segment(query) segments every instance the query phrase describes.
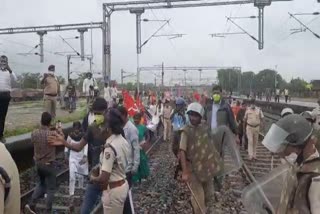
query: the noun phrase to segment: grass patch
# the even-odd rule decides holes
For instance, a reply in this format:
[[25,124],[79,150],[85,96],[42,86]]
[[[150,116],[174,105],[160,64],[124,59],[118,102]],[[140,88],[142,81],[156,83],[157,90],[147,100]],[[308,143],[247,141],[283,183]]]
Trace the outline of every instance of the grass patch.
[[[87,114],[85,104],[84,107],[82,106],[75,112],[67,116],[59,117],[56,118],[56,120],[60,120],[63,123],[67,123],[82,120],[86,115]],[[30,132],[39,127],[39,125],[30,125],[30,126],[19,128],[18,128],[11,130],[5,130],[4,132],[4,136],[7,137],[15,136],[24,134]]]

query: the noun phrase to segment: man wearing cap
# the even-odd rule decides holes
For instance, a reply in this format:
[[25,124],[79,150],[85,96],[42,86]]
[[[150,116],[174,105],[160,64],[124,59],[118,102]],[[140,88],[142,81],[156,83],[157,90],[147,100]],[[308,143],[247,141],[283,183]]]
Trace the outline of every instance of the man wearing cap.
[[5,122],[9,104],[11,99],[10,90],[11,92],[11,80],[17,81],[15,80],[17,79],[15,75],[12,71],[8,64],[8,58],[5,56],[1,56],[0,59],[0,141],[5,142],[4,135],[3,137]]
[[60,87],[58,79],[55,76],[55,67],[54,65],[50,65],[48,68],[48,72],[44,74],[44,76],[41,82],[41,83],[44,87],[44,112],[49,112],[53,119],[56,117],[56,113],[57,97],[60,93]]

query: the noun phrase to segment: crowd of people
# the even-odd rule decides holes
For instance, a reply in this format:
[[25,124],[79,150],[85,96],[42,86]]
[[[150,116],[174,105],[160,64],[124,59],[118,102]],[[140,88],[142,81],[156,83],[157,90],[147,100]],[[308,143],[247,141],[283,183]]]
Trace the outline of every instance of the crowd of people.
[[[150,173],[146,151],[155,140],[162,137],[162,141],[170,146],[178,164],[174,172],[167,172],[174,174],[174,178],[186,183],[191,195],[191,203],[194,214],[214,213],[214,191],[220,192],[226,177],[231,170],[229,163],[236,171],[241,165],[239,149],[248,150],[248,161],[257,160],[256,150],[260,130],[264,130],[264,115],[253,99],[243,101],[227,98],[218,84],[213,87],[210,97],[203,97],[145,96],[132,98],[135,102],[135,107],[128,105],[127,96],[118,97],[119,92],[114,85],[111,89],[106,83],[103,98],[99,93],[89,94],[95,91],[92,76],[88,75],[83,88],[87,98],[88,112],[82,122],[75,121],[70,132],[66,136],[59,122],[55,121],[56,114],[55,109],[59,86],[54,75],[55,66],[49,66],[49,72],[44,76],[43,84],[51,87],[45,88],[45,110],[41,116],[41,126],[32,132],[31,141],[34,146],[34,161],[39,180],[29,202],[25,207],[25,212],[35,214],[38,200],[46,195],[46,213],[53,213],[53,201],[57,188],[58,160],[56,156],[57,147],[65,147],[65,155],[69,165],[69,208],[71,212],[75,209],[74,197],[76,184],[81,188],[85,189],[80,212],[84,214],[90,213],[98,202],[101,201],[104,213],[135,213],[132,186],[148,178]],[[320,203],[320,167],[319,146],[320,106],[311,112],[304,112],[300,115],[295,114],[291,108],[283,109],[280,120],[271,126],[262,143],[271,152],[280,156],[288,166],[286,172],[288,183],[277,188],[283,189],[278,196],[280,206],[267,208],[249,194],[243,200],[248,211],[253,207],[255,213],[264,213],[268,210],[277,210],[279,214],[294,211],[301,213],[318,213]],[[20,213],[20,198],[19,175],[16,165],[4,145],[0,144],[1,159],[0,170],[0,213]],[[2,78],[11,79],[14,75],[9,66],[4,66],[7,62],[7,58],[1,57],[1,69],[7,76],[0,76],[0,83]],[[266,183],[253,183],[249,188],[251,193],[268,197],[268,192],[263,192],[260,187]],[[5,94],[10,91],[10,85],[6,84],[0,94],[0,99],[5,99]],[[272,171],[265,179],[271,179],[277,175]],[[229,165],[225,165],[226,154],[231,155],[228,160]],[[68,90],[72,93],[73,89],[70,85]],[[6,109],[1,100],[1,108]]]

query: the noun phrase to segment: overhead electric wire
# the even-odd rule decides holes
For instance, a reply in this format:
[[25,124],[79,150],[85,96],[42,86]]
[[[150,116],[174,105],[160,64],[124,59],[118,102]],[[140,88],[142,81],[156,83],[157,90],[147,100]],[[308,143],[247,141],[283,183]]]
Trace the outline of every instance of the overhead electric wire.
[[306,25],[294,16],[293,14],[289,13],[287,14],[291,15],[289,16],[295,19],[296,21],[300,23],[300,25],[301,25],[307,30],[313,34],[316,38],[320,39],[320,38],[319,34],[316,33],[312,30]]

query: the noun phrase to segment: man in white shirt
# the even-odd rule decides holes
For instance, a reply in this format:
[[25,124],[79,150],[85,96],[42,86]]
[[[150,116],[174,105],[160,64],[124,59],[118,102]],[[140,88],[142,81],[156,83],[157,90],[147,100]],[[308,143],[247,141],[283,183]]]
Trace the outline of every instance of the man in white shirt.
[[105,83],[104,90],[104,98],[108,103],[109,106],[109,103],[112,99],[112,95],[111,97],[112,93],[112,89],[109,87],[108,83]]
[[114,98],[112,99],[117,98],[118,91],[114,83],[112,87],[112,92],[111,97]]
[[4,55],[0,57],[0,141],[4,143],[5,141],[3,134],[4,132],[5,121],[8,109],[9,104],[11,99],[10,90],[11,92],[11,82],[12,80],[16,81],[17,80],[16,76],[12,71],[8,64],[8,58]]
[[83,81],[83,94],[84,92],[87,100],[87,105],[89,102],[91,97],[92,99],[94,95],[94,87],[96,86],[96,82],[94,78],[92,77],[92,73],[88,72],[86,76],[88,77]]

